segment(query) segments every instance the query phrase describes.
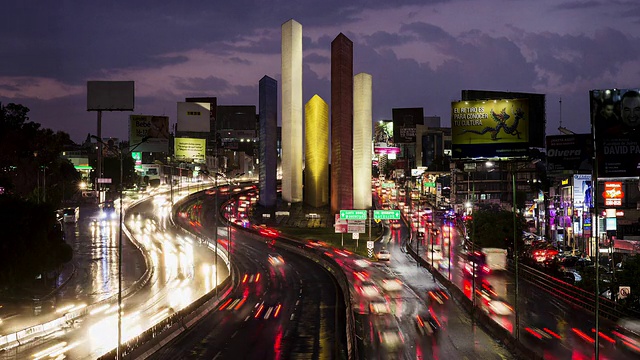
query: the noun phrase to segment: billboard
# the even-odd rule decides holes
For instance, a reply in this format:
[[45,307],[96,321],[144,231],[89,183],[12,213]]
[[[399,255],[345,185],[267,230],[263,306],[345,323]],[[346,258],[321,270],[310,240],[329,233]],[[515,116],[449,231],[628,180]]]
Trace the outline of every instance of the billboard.
[[503,100],[479,101],[466,101],[452,102],[451,120],[452,132],[452,157],[458,159],[483,157],[488,158],[499,158],[522,157],[526,156],[529,144],[529,117],[528,99],[501,99]]
[[623,201],[625,197],[623,182],[610,182],[606,181],[608,182],[604,182],[604,189],[602,195],[604,202],[604,206],[619,207],[623,205]]
[[134,81],[87,81],[87,111],[132,111],[134,108]]
[[591,134],[575,134],[569,135],[546,136],[546,143],[547,174],[550,176],[558,176],[565,175],[577,172],[591,172],[593,167],[592,161],[593,153],[593,144]]
[[461,100],[465,101],[480,100],[518,99],[527,99],[529,111],[526,115],[529,123],[528,127],[529,137],[529,146],[542,148],[544,147],[546,123],[546,98],[544,94],[525,93],[500,91],[474,90],[461,90]]
[[599,177],[633,177],[640,176],[640,89],[616,89],[594,90],[590,91],[591,119],[594,131],[597,153]]
[[202,102],[177,102],[177,130],[180,132],[210,132],[211,126],[211,104]]
[[199,163],[204,163],[205,161],[206,139],[188,138],[175,138],[175,159],[182,161],[187,161]]
[[387,120],[382,120],[375,123],[374,128],[374,153],[379,154],[388,154],[392,153],[394,154],[399,153],[399,148],[394,146],[393,129],[393,121]]
[[[168,152],[169,136],[170,138],[169,127],[169,118],[165,116],[139,115],[130,115],[129,120],[129,140],[130,148],[140,152]],[[149,137],[146,141],[142,143],[144,137]]]
[[577,174],[573,176],[573,203],[574,209],[580,209],[584,211],[589,211],[590,208],[593,207],[593,192],[591,174]]
[[392,108],[393,134],[394,143],[398,144],[403,143],[416,143],[416,124],[424,124],[424,115],[423,108]]

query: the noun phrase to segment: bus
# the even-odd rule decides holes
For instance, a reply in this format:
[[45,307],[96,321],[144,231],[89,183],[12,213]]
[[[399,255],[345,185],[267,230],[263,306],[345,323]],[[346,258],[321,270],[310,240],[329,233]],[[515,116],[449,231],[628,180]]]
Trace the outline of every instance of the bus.
[[63,211],[63,220],[66,224],[67,223],[73,222],[74,223],[78,221],[79,217],[79,207],[68,207],[70,208],[65,208]]

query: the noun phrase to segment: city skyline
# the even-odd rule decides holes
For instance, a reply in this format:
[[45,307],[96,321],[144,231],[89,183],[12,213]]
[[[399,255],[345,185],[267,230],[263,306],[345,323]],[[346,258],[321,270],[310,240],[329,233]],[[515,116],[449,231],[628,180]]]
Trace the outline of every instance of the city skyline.
[[135,111],[103,114],[103,135],[126,139],[129,114],[169,116],[171,124],[176,122],[177,103],[190,96],[216,96],[220,105],[258,105],[258,81],[266,75],[281,83],[280,56],[280,26],[291,18],[303,24],[303,103],[316,94],[330,100],[330,42],[341,32],[354,42],[354,73],[366,72],[373,76],[373,121],[391,119],[392,108],[423,107],[425,116],[441,116],[443,126],[449,126],[451,101],[460,100],[462,89],[476,89],[547,94],[547,135],[555,135],[561,118],[562,125],[578,133],[589,132],[589,90],[605,88],[637,88],[640,40],[637,34],[640,5],[630,1],[564,1],[546,0],[533,3],[496,1],[468,1],[377,3],[356,4],[299,2],[281,5],[236,3],[187,8],[179,5],[148,6],[144,3],[126,4],[126,8],[112,4],[8,4],[4,9],[10,15],[0,26],[6,39],[1,49],[5,61],[0,71],[0,102],[21,104],[31,109],[30,119],[44,127],[67,132],[75,142],[80,142],[96,129],[96,114],[86,111],[86,82],[90,80],[134,80],[136,89]]

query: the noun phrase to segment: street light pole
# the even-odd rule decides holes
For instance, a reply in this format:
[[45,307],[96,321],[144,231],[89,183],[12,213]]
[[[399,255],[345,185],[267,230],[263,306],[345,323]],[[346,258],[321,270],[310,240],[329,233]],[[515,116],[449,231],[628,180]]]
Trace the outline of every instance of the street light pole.
[[513,217],[513,251],[515,267],[515,335],[516,341],[519,341],[519,277],[519,270],[518,263],[519,265],[518,253],[517,238],[516,215],[516,190],[515,173],[515,169],[512,173],[512,183]]
[[[122,260],[123,238],[123,185],[124,187],[123,178],[123,148],[119,149],[120,170],[119,201],[120,207],[119,222],[118,251],[118,281],[117,312],[118,310],[117,323],[118,328],[117,331],[116,359],[118,360],[122,359],[121,347],[122,339]],[[140,145],[147,141],[150,137],[144,137],[141,141],[133,146],[129,147],[128,155]],[[108,145],[103,143],[102,139],[93,135],[92,137],[97,140],[100,145]]]

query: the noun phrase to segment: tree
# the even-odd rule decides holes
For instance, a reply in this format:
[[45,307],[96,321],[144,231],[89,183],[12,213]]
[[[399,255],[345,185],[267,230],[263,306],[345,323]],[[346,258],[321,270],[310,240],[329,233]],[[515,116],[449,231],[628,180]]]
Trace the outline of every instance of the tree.
[[[473,212],[471,220],[468,220],[466,225],[468,229],[476,247],[491,247],[507,249],[513,249],[513,212],[504,210],[496,206],[486,206]],[[520,214],[516,214],[516,231],[519,248],[522,249],[524,245],[521,234],[525,226],[524,218]]]

